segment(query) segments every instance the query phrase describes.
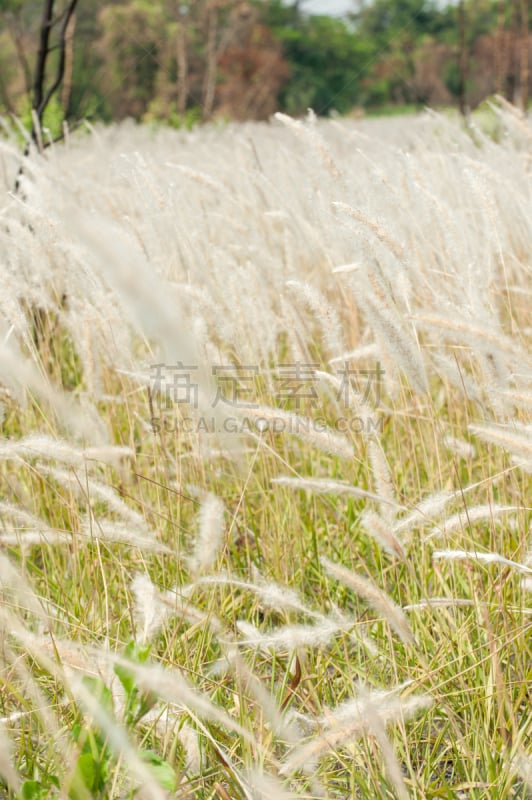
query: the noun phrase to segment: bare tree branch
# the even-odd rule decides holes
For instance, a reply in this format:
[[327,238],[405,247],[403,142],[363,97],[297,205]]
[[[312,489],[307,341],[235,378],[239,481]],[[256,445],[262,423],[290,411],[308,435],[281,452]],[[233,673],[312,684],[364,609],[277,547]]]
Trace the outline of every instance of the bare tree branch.
[[46,64],[49,53],[49,43],[53,16],[54,0],[45,0],[40,30],[39,47],[35,69],[33,95],[33,107],[41,119],[43,111],[43,104],[44,84],[46,73]]
[[[41,105],[36,109],[40,119],[51,98],[61,84],[64,75],[67,32],[70,20],[75,11],[78,0],[71,0],[64,14],[59,35],[59,62],[57,70],[56,77],[54,81],[42,99]],[[53,0],[47,0],[47,4],[53,5]]]
[[468,69],[469,54],[468,53],[467,28],[467,18],[465,4],[465,0],[460,0],[458,7],[459,45],[459,91],[458,95],[460,112],[464,117],[468,117],[467,91]]

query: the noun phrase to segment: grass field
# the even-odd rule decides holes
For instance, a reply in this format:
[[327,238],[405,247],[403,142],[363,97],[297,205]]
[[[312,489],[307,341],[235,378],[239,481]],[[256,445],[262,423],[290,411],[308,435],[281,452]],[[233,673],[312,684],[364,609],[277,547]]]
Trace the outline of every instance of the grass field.
[[511,108],[500,108],[469,129],[434,114],[390,120],[300,122],[279,116],[272,124],[205,128],[187,133],[122,125],[75,136],[25,160],[17,191],[12,191],[21,162],[15,138],[0,142],[0,776],[1,798],[232,798],[521,798],[532,797],[532,553],[531,549],[532,397],[532,127]]

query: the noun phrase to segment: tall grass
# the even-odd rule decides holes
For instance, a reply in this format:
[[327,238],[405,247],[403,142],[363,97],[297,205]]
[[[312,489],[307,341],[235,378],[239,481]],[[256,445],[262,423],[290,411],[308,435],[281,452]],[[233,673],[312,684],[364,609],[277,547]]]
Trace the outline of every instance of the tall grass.
[[496,110],[498,137],[430,114],[412,119],[322,122],[281,117],[269,124],[157,132],[131,125],[96,129],[24,160],[19,192],[12,191],[21,160],[14,142],[0,142],[0,772],[4,797],[360,798],[531,797],[531,560],[532,385],[532,208],[529,122],[507,107]]

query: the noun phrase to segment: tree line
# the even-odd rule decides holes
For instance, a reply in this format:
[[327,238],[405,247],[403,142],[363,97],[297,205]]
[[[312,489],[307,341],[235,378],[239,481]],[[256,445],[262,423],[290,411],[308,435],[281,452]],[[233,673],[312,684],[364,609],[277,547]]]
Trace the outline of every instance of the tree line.
[[319,115],[408,105],[459,106],[464,113],[495,92],[526,109],[530,90],[530,0],[459,0],[445,4],[436,0],[353,0],[353,11],[343,19],[309,15],[301,0],[63,0],[0,0],[0,111],[59,130],[62,122],[82,119],[162,121],[179,126],[218,117],[241,120],[267,118],[278,109],[297,116],[311,106]]

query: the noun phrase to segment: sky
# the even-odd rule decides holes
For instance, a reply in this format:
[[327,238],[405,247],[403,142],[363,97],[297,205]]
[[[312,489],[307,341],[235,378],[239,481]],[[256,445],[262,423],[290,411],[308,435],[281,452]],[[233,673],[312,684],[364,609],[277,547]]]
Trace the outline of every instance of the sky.
[[328,14],[332,16],[339,16],[353,9],[353,4],[352,0],[304,0],[301,4],[302,8],[310,13],[323,14]]
[[[301,7],[310,13],[323,14],[327,14],[331,16],[341,16],[349,11],[353,11],[355,5],[352,0],[301,0]],[[440,0],[440,5],[456,4],[457,0]]]

